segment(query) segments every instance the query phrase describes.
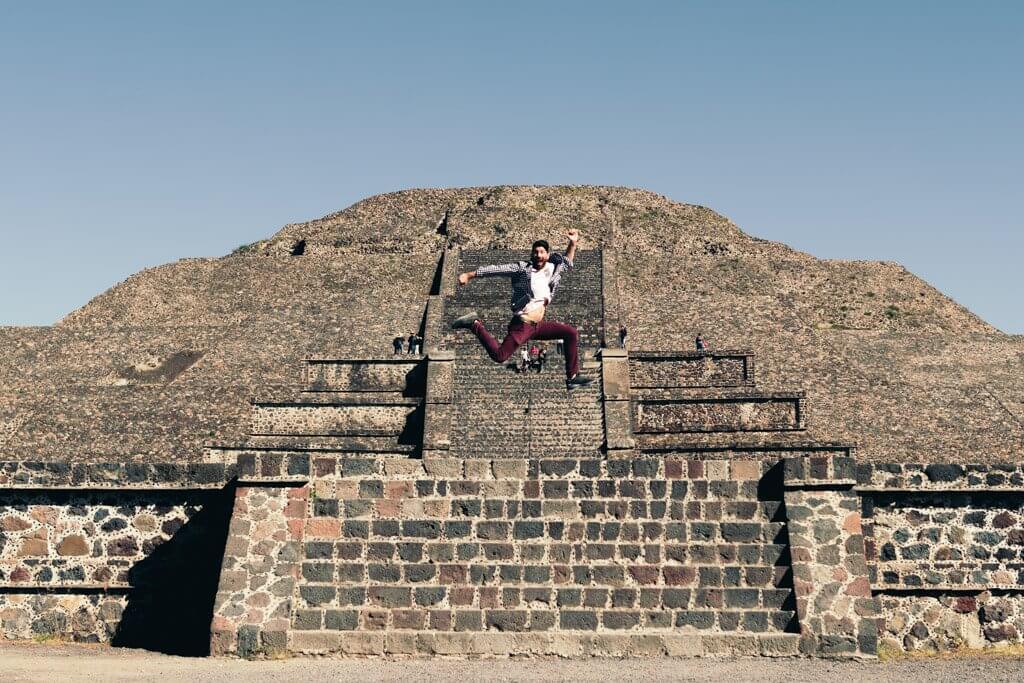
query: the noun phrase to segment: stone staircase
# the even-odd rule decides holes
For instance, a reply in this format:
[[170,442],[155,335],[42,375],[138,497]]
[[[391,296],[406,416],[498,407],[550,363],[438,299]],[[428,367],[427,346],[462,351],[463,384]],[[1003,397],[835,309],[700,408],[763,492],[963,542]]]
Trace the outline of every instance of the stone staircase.
[[[478,311],[491,333],[501,340],[510,317],[508,278],[498,277],[475,280],[467,287],[454,286],[454,294],[445,297],[442,347],[456,351],[453,398],[456,408],[452,425],[452,455],[463,457],[535,457],[593,453],[603,445],[603,417],[600,401],[600,381],[568,394],[564,386],[565,372],[564,359],[553,342],[540,342],[549,356],[543,373],[515,373],[515,356],[503,366],[492,362],[473,334],[449,329],[452,320],[472,310]],[[578,251],[573,269],[565,273],[549,313],[552,319],[574,325],[579,331],[581,373],[597,378],[597,363],[592,360],[603,339],[600,251]],[[448,277],[486,265],[501,264],[526,258],[521,251],[462,251]]]
[[[565,389],[564,358],[552,357],[540,375],[532,371],[521,374],[506,366],[493,363],[488,359],[458,357],[455,368],[454,399],[458,407],[452,427],[453,454],[463,457],[531,457],[594,453],[601,448],[604,438],[599,382],[569,393]],[[596,374],[592,369],[581,365],[583,374]]]

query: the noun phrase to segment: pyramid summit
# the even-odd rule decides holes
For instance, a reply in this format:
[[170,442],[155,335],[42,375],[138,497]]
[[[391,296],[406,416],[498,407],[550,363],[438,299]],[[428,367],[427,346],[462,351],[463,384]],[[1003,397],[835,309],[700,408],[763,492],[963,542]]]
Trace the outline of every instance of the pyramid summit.
[[[283,653],[614,656],[757,654],[874,657],[878,651],[986,647],[1024,641],[1024,464],[1024,341],[995,329],[896,263],[820,259],[748,234],[712,210],[626,187],[501,186],[407,191],[375,196],[318,220],[293,224],[220,258],[183,260],[137,273],[48,328],[0,328],[0,632],[9,639],[51,635],[183,654],[261,656]],[[459,273],[519,273],[537,238],[562,251],[570,229],[582,234],[571,268],[563,272],[548,315],[572,328],[582,381],[567,386],[577,355],[548,341],[543,369],[494,362],[466,328],[499,331],[509,320],[509,282],[497,276],[459,285]]]

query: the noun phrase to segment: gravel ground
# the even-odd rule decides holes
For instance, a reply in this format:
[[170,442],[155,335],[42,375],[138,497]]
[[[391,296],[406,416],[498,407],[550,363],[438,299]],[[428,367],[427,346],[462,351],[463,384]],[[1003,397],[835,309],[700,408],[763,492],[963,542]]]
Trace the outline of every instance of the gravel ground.
[[423,659],[403,660],[296,658],[274,661],[245,661],[233,659],[194,659],[168,656],[148,652],[96,646],[0,643],[0,677],[5,683],[27,681],[106,681],[145,680],[202,682],[209,681],[235,681],[243,677],[249,681],[315,681],[329,679],[368,681],[406,680],[460,680],[515,681],[565,680],[580,681],[776,681],[790,683],[829,680],[905,683],[909,681],[962,681],[977,678],[988,682],[1024,680],[1024,658],[982,657],[929,658],[886,662],[845,662],[803,659],[675,659],[618,660],[606,659],[568,660],[477,660]]

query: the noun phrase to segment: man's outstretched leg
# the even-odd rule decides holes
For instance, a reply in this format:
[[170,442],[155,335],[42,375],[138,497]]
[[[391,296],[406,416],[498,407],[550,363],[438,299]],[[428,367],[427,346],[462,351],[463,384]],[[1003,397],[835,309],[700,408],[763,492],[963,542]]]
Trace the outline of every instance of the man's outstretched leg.
[[501,364],[510,358],[517,348],[530,339],[534,331],[533,326],[515,319],[509,323],[507,334],[503,341],[499,344],[486,329],[475,311],[454,320],[451,326],[456,329],[464,328],[472,331],[478,338],[492,360]]
[[593,379],[579,376],[578,343],[579,337],[578,332],[575,328],[567,324],[553,321],[541,321],[537,325],[532,336],[536,339],[547,340],[560,339],[565,352],[567,387],[571,390],[579,386],[584,386],[592,383]]

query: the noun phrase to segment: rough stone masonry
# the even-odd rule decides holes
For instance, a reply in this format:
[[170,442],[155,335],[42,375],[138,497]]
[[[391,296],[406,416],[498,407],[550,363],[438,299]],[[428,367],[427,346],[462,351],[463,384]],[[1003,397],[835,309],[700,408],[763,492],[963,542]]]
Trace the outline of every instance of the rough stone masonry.
[[[735,654],[871,657],[884,650],[997,647],[1024,639],[1024,472],[1018,464],[1024,435],[1024,342],[993,329],[897,265],[824,261],[746,235],[714,212],[635,190],[593,187],[501,187],[411,191],[375,197],[315,222],[294,225],[222,259],[190,259],[135,275],[50,328],[0,328],[0,630],[6,638],[59,637],[179,653],[260,656],[283,652],[389,655],[691,656]],[[457,289],[457,272],[521,257],[535,237],[556,238],[566,225],[580,228],[585,242],[551,314],[580,328],[583,371],[600,381],[567,395],[557,348],[543,373],[523,375],[489,361],[472,338],[451,332],[449,321],[473,308],[495,329],[508,317],[500,281]],[[391,355],[392,337],[423,335],[424,355]],[[710,352],[691,349],[698,331],[713,343]],[[628,350],[605,337],[628,327]]]

